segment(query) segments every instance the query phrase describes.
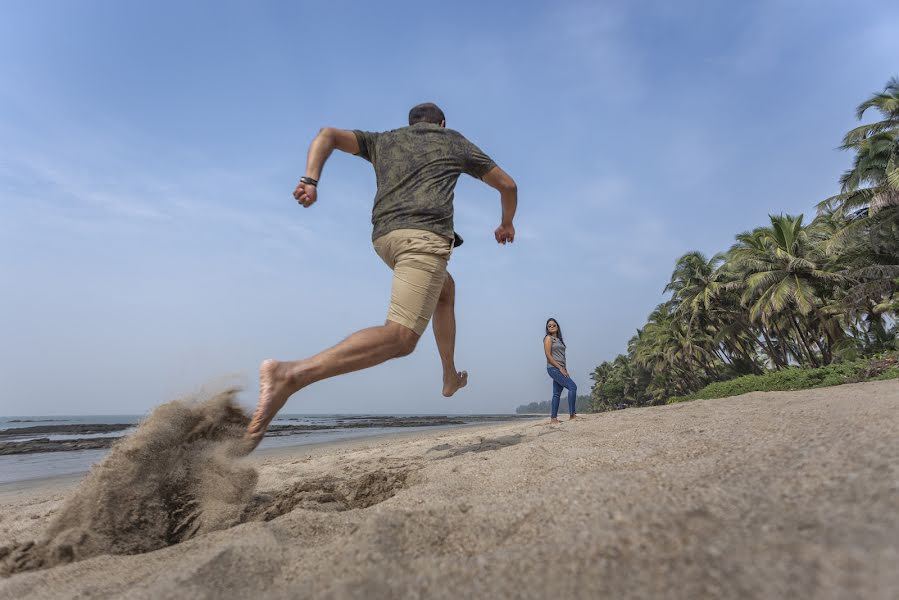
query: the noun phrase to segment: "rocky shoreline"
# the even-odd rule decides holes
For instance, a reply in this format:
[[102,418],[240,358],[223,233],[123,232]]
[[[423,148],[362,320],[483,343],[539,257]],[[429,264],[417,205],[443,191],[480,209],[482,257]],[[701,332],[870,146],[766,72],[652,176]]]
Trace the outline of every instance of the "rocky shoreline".
[[443,416],[431,417],[356,417],[340,419],[333,425],[275,425],[270,427],[266,434],[267,437],[273,437],[298,434],[317,431],[382,427],[423,427],[449,425],[461,425],[472,421],[461,418],[451,418]]
[[[50,434],[81,435],[112,433],[134,428],[136,424],[78,424],[74,425],[53,425],[16,428],[0,431],[0,456],[9,455],[100,449],[108,448],[123,436],[118,436],[56,440],[45,437],[16,441],[17,439]],[[531,417],[516,415],[479,415],[459,417],[439,416],[412,416],[408,417],[386,416],[355,416],[336,419],[333,424],[274,425],[266,432],[266,437],[278,437],[344,429],[429,427],[459,425],[474,423],[505,422]],[[300,420],[298,417],[285,420]]]
[[107,437],[103,438],[94,438],[67,440],[51,440],[47,437],[19,442],[0,442],[0,456],[8,455],[66,451],[75,451],[107,448],[122,437]]
[[35,435],[52,434],[64,434],[68,435],[110,433],[121,431],[137,426],[134,424],[70,424],[68,425],[58,425],[40,426],[22,427],[0,430],[0,440],[11,440],[22,437],[31,437]]

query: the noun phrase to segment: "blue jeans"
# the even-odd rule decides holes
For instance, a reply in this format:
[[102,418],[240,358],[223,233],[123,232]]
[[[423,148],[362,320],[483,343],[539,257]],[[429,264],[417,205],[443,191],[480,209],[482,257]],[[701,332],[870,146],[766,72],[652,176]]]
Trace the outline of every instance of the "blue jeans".
[[555,367],[548,367],[547,371],[553,382],[552,411],[552,418],[557,418],[561,393],[563,388],[568,389],[568,397],[569,413],[571,417],[575,414],[577,386],[571,378],[563,375],[559,369]]

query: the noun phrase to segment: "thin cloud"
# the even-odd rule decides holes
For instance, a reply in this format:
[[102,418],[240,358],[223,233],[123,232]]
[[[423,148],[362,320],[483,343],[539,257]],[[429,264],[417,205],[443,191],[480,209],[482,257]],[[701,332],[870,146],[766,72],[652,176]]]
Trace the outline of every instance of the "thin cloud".
[[584,2],[564,6],[550,17],[551,26],[545,28],[541,37],[542,46],[551,48],[559,63],[553,71],[566,77],[565,96],[593,95],[599,100],[617,103],[632,102],[644,96],[648,88],[644,64],[643,52],[632,36],[629,26],[632,16],[632,7],[623,3],[609,3]]

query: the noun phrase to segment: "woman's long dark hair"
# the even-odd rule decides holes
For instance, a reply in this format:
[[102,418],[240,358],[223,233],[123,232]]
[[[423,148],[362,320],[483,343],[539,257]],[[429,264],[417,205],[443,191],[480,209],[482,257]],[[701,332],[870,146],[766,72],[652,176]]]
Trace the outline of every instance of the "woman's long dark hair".
[[546,335],[551,335],[548,330],[548,325],[550,321],[555,322],[557,326],[557,332],[556,334],[560,341],[564,344],[564,339],[562,333],[561,327],[556,319],[551,317],[546,321]]

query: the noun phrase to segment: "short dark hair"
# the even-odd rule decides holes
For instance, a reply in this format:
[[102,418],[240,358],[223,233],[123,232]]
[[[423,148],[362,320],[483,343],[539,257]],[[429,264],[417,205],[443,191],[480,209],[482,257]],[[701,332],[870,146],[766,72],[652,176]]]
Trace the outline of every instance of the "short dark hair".
[[410,125],[421,122],[425,122],[439,125],[440,123],[445,121],[445,116],[442,110],[436,104],[428,102],[417,105],[410,110],[408,119]]

